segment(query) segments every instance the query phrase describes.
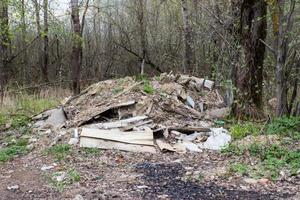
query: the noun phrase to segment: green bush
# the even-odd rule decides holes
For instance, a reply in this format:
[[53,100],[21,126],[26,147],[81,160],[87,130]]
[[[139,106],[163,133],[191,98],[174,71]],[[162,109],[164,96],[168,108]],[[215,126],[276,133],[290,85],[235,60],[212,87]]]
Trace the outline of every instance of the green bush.
[[249,135],[258,135],[260,130],[259,126],[255,124],[250,122],[248,122],[241,124],[239,123],[230,127],[230,132],[233,138],[236,139],[241,139]]
[[271,123],[267,125],[266,129],[266,133],[269,134],[275,134],[283,136],[288,136],[293,138],[296,137],[299,139],[300,137],[298,137],[300,134],[300,117],[281,117],[283,118],[278,118],[274,119]]

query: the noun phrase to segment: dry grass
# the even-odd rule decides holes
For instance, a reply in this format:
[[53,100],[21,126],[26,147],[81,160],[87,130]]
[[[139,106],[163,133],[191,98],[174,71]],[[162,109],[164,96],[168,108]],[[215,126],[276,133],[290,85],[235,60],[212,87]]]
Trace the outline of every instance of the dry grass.
[[0,113],[19,113],[34,114],[50,108],[59,105],[62,100],[67,97],[71,95],[71,91],[69,89],[65,89],[57,87],[48,87],[35,91],[22,91],[16,92],[6,91],[3,100],[2,105],[0,105]]

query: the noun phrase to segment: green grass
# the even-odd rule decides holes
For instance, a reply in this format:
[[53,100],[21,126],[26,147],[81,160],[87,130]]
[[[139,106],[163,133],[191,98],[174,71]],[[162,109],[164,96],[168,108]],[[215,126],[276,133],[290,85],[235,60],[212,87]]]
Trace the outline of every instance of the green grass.
[[134,76],[134,80],[137,81],[146,81],[144,82],[149,81],[149,77],[146,75],[139,75],[141,74]]
[[250,144],[247,150],[251,156],[256,157],[260,156],[264,150],[265,146],[261,145],[260,143],[255,142],[251,144]]
[[[58,105],[58,101],[50,98],[48,99],[43,99],[28,95],[21,94],[11,100],[6,100],[7,105],[0,107],[0,131],[8,129],[16,131],[22,135],[26,135],[31,133],[31,129],[28,125],[31,121],[30,117],[34,114],[40,113],[40,112]],[[21,155],[28,153],[28,149],[26,148],[28,144],[28,139],[16,139],[15,136],[10,136],[4,138],[1,142],[6,142],[8,145],[5,147],[0,149],[0,162],[4,162],[10,160],[16,156]]]
[[61,175],[60,173],[56,172],[51,175],[53,176],[50,176],[46,175],[46,177],[49,181],[51,185],[55,187],[59,192],[63,192],[66,187],[67,186],[72,184],[76,182],[79,182],[81,179],[80,173],[75,169],[70,169],[66,174],[65,179],[61,181],[57,181],[56,178],[56,177]]
[[35,97],[25,95],[17,101],[16,108],[18,110],[23,110],[26,112],[30,112],[34,114],[39,113],[43,111],[54,107],[58,105],[60,103],[55,99],[47,99],[33,98]]
[[282,170],[288,170],[291,175],[296,175],[300,168],[300,150],[295,150],[294,148],[300,141],[300,117],[283,117],[281,118],[276,118],[266,125],[249,122],[232,124],[230,130],[232,137],[236,140],[241,139],[249,135],[253,135],[255,136],[260,134],[271,135],[277,135],[280,139],[279,143],[273,145],[260,143],[260,141],[254,141],[251,143],[244,146],[232,144],[229,145],[220,152],[227,156],[239,156],[250,157],[258,163],[253,166],[242,163],[230,166],[230,171],[239,174],[243,175],[247,174],[253,177],[258,178],[264,177],[273,180],[277,180]]
[[29,116],[28,116],[21,114],[15,113],[17,114],[3,113],[0,112],[0,126],[4,127],[8,125],[11,129],[16,129],[22,127],[27,126],[27,124],[31,121]]
[[134,79],[136,80],[134,81],[142,81],[144,82],[143,87],[143,91],[148,94],[153,94],[155,91],[151,83],[151,81],[149,77],[145,75],[136,75]]
[[[269,123],[265,125],[257,123],[249,122],[238,123],[234,122],[230,123],[232,124],[229,128],[231,134],[234,140],[235,139],[241,139],[249,135],[253,135],[255,136],[261,134],[276,135],[284,137],[289,137],[295,139],[300,140],[300,117],[284,117],[280,118],[276,118],[274,119]],[[220,125],[218,120],[215,124]]]
[[14,99],[13,105],[9,106],[4,106],[0,108],[0,127],[10,126],[10,129],[17,129],[21,127],[27,126],[30,121],[31,121],[30,117],[35,114],[39,113],[50,108],[52,108],[58,105],[59,104],[58,100],[52,99],[51,98],[47,99],[43,99],[28,95],[21,95]]
[[238,156],[242,156],[245,152],[246,150],[244,146],[238,146],[233,144],[229,144],[229,145],[222,149],[221,148],[221,153],[223,153],[225,155],[229,156],[233,155]]
[[55,159],[59,161],[63,159],[65,159],[63,158],[71,153],[71,146],[68,144],[58,144],[46,150],[46,153],[50,155],[54,156]]
[[100,154],[101,150],[97,148],[83,148],[82,151],[85,155],[96,155]]
[[28,139],[18,139],[20,140],[16,140],[16,142],[13,142],[6,147],[0,149],[0,163],[8,161],[19,155],[24,155],[28,153],[27,144],[28,146]]
[[215,126],[219,127],[223,127],[224,126],[226,122],[222,120],[215,120],[214,122]]
[[238,164],[231,164],[229,168],[229,171],[233,173],[236,173],[243,176],[248,174],[248,166],[244,164],[240,163],[236,163]]
[[300,140],[300,117],[283,117],[281,118],[277,118],[267,125],[266,129],[266,133],[269,134],[274,134],[286,137],[289,137]]
[[259,125],[255,124],[251,122],[246,122],[242,124],[239,123],[231,126],[230,128],[230,132],[233,138],[236,139],[241,139],[249,135],[258,135],[260,130]]
[[149,81],[145,81],[143,87],[143,91],[148,94],[153,94],[154,93],[154,89]]
[[77,170],[73,169],[72,169],[68,171],[68,176],[70,180],[71,183],[75,182],[79,182],[81,179],[80,174]]
[[[249,155],[259,160],[258,168],[256,169],[253,168],[253,176],[258,177],[266,177],[275,180],[278,178],[279,174],[282,169],[289,169],[291,175],[295,175],[300,169],[300,150],[290,150],[284,147],[278,145],[274,145],[268,146],[256,143],[254,143],[247,147],[231,145],[221,151],[228,155],[240,156],[244,154],[245,156]],[[244,171],[242,165],[237,165],[231,171],[240,173]],[[246,164],[241,164],[244,165]]]
[[154,76],[154,80],[159,81],[161,80],[160,76]]
[[123,91],[125,89],[122,87],[115,87],[117,88],[113,88],[112,91],[113,94],[117,94]]

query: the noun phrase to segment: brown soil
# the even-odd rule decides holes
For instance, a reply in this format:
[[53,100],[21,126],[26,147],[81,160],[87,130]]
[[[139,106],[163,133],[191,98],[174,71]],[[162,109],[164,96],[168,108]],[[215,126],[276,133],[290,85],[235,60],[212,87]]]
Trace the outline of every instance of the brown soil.
[[[85,199],[179,199],[210,199],[214,200],[221,199],[264,199],[298,199],[295,196],[300,189],[299,184],[299,179],[295,179],[294,182],[280,181],[263,185],[259,184],[250,185],[243,181],[244,177],[240,177],[229,173],[225,168],[231,163],[236,162],[239,158],[229,158],[214,152],[207,152],[181,155],[172,153],[162,154],[142,154],[111,151],[102,151],[97,155],[88,155],[76,148],[74,148],[71,155],[67,156],[63,161],[57,162],[57,166],[53,169],[45,172],[40,170],[43,165],[51,165],[54,161],[51,157],[47,157],[41,152],[33,152],[25,156],[16,158],[9,162],[0,165],[0,199],[6,200],[11,199],[74,199],[76,195],[80,195]],[[66,171],[73,168],[80,172],[81,179],[80,182],[69,185],[61,192],[51,184],[48,177],[55,172],[62,171]],[[19,189],[15,190],[8,190],[7,186],[19,185]]]

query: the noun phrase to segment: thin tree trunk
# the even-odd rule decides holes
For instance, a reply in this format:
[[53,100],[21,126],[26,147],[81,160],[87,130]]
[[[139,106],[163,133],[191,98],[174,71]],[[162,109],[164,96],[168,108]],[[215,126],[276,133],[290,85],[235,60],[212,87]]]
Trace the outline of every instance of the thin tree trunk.
[[10,42],[9,37],[9,26],[8,7],[8,2],[6,1],[1,1],[0,4],[0,101],[1,105],[3,103],[4,91],[6,80],[5,82],[6,77],[5,73],[7,69],[7,64],[8,64],[7,60],[8,56],[8,46]]
[[191,27],[189,21],[189,14],[187,0],[181,0],[182,6],[183,27],[184,28],[183,35],[183,43],[184,47],[183,57],[183,69],[184,73],[192,73],[194,69],[194,64],[193,59],[194,53],[192,45],[192,34]]
[[80,82],[81,62],[82,48],[81,27],[79,15],[79,7],[78,0],[71,0],[71,16],[73,28],[73,42],[71,59],[72,75],[72,85],[73,93],[75,94],[79,94],[80,92]]
[[35,16],[36,26],[37,32],[37,36],[40,36],[41,32],[40,19],[40,14],[39,1],[37,0],[33,0],[34,5],[35,9]]
[[[113,40],[113,21],[112,8],[109,8],[108,12],[108,16],[107,22],[108,20],[107,28],[106,38],[106,42],[104,47],[105,49],[105,58],[104,65],[105,67],[103,71],[106,72],[102,75],[105,75],[107,71],[111,68],[113,60]],[[110,5],[111,1],[107,0],[108,5]]]
[[288,81],[289,77],[288,71],[291,66],[286,66],[286,63],[288,51],[288,46],[290,39],[289,33],[292,28],[293,24],[293,14],[295,7],[295,1],[291,0],[290,10],[287,15],[287,17],[284,16],[285,10],[285,0],[277,0],[273,6],[276,11],[276,15],[273,18],[273,22],[274,34],[275,40],[274,45],[276,60],[275,70],[276,86],[276,97],[277,97],[276,116],[278,117],[290,114],[289,113],[288,98]]
[[293,84],[293,90],[288,109],[288,114],[289,116],[292,115],[292,112],[296,99],[297,101],[298,87],[300,72],[300,60],[299,58],[296,64],[296,68],[295,77]]
[[[22,27],[21,25],[22,33],[22,39],[23,47],[21,48],[25,48],[27,46],[26,35],[26,27],[25,10],[25,1],[23,0],[21,0],[21,15]],[[28,78],[29,73],[28,72],[29,68],[27,68],[28,63],[27,62],[28,57],[27,54],[27,49],[25,49],[23,53],[22,59],[23,69],[23,84],[26,84],[27,81],[29,77]]]
[[138,0],[138,16],[139,26],[141,50],[142,60],[140,70],[141,75],[143,75],[145,70],[145,63],[148,55],[147,48],[147,28],[145,16],[145,12],[147,0]]
[[48,19],[48,0],[44,0],[43,2],[44,16],[44,25],[43,42],[43,57],[42,74],[43,79],[45,82],[49,82],[48,72],[49,56],[49,39],[48,32],[49,28]]

